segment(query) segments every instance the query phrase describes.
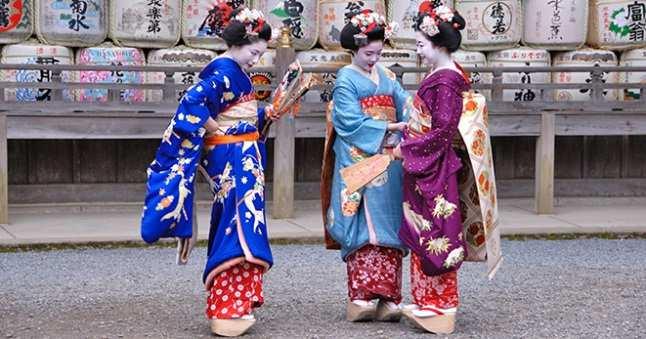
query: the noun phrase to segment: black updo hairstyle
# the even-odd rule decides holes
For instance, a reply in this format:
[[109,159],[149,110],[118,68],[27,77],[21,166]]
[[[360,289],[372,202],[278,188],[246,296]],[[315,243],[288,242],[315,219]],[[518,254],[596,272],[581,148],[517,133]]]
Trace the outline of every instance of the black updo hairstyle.
[[[267,20],[262,22],[262,26],[256,35],[247,34],[246,27],[243,23],[234,19],[245,7],[239,7],[230,14],[231,19],[228,24],[222,31],[221,37],[226,43],[229,48],[235,46],[239,47],[251,44],[256,42],[260,39],[267,41],[271,40],[272,30]],[[256,29],[259,23],[254,21],[254,29]]]
[[[359,27],[353,25],[350,21],[351,18],[360,13],[356,12],[352,13],[348,17],[348,22],[343,28],[341,32],[340,38],[341,46],[345,49],[349,50],[353,52],[357,52],[359,48],[364,46],[359,46],[354,36],[362,32]],[[368,44],[374,41],[385,41],[385,28],[381,26],[377,26],[366,34],[367,38],[367,44]]]
[[416,18],[414,28],[415,30],[424,34],[427,40],[431,41],[434,46],[439,47],[443,47],[447,49],[448,53],[452,53],[459,49],[462,37],[460,31],[464,29],[466,25],[464,18],[456,11],[454,11],[453,18],[450,22],[446,21],[442,21],[438,26],[439,33],[433,36],[429,36],[427,33],[423,32],[420,28],[425,17],[432,16],[426,12],[420,12]]

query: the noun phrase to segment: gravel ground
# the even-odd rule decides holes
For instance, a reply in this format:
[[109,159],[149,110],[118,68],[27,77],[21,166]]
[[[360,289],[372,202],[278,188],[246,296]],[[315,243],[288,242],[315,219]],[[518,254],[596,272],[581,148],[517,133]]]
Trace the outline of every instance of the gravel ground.
[[[98,249],[11,253],[0,254],[0,338],[161,338],[211,338],[203,312],[206,297],[200,282],[205,248],[197,248],[188,266],[174,266],[174,250],[158,248],[129,249]],[[469,263],[464,265],[459,274],[461,301],[455,337],[522,338],[581,337],[644,338],[646,329],[646,240],[568,240],[564,241],[504,241],[505,263],[493,282],[484,279],[483,265]],[[258,322],[245,338],[413,338],[429,336],[411,329],[406,323],[349,323],[344,321],[345,297],[345,267],[334,252],[325,250],[319,245],[274,246],[276,265],[266,277],[266,305],[257,311]],[[404,291],[408,292],[408,271],[406,266]]]

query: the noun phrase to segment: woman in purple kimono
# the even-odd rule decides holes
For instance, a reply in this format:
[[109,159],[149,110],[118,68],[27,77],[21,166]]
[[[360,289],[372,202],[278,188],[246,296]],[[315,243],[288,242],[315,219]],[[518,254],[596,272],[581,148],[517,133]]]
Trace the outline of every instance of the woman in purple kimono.
[[459,48],[461,40],[460,30],[464,28],[465,22],[461,16],[444,6],[434,8],[428,1],[421,4],[415,27],[417,34],[417,52],[430,68],[430,72],[422,82],[413,103],[416,109],[412,114],[404,134],[404,139],[395,152],[395,156],[403,158],[403,207],[404,221],[399,232],[400,239],[411,251],[411,283],[413,304],[405,307],[403,314],[419,327],[433,333],[452,333],[458,302],[457,271],[465,257],[466,249],[462,233],[462,222],[459,209],[458,178],[461,162],[452,147],[452,140],[459,135],[458,126],[463,107],[463,93],[471,88],[462,70],[451,58],[451,53]]

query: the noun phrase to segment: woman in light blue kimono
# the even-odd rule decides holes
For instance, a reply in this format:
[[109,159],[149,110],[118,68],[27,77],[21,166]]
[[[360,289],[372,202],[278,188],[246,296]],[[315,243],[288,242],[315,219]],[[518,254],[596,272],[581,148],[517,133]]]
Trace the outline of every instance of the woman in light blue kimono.
[[[394,145],[385,142],[403,128],[407,113],[406,108],[412,102],[409,95],[396,80],[395,75],[389,70],[377,65],[386,38],[390,33],[391,28],[381,16],[368,9],[354,15],[341,32],[341,45],[353,53],[353,63],[338,71],[333,94],[333,103],[331,107],[331,122],[334,130],[329,129],[325,153],[334,153],[334,162],[330,189],[326,189],[326,181],[332,168],[330,160],[327,171],[324,160],[323,189],[323,201],[327,239],[332,239],[339,245],[342,258],[347,264],[349,301],[347,307],[347,320],[352,321],[362,321],[376,319],[382,321],[398,321],[400,316],[402,260],[407,251],[398,238],[402,215],[402,169],[400,161],[393,161],[385,172],[363,188],[355,192],[348,192],[340,173],[342,169],[376,154],[390,152]],[[326,154],[325,159],[331,159],[331,154]]]
[[264,20],[260,12],[243,8],[234,11],[224,2],[216,7],[227,27],[213,27],[219,31],[230,48],[204,68],[200,75],[201,80],[187,91],[163,137],[155,158],[148,170],[148,187],[141,227],[142,238],[147,242],[154,242],[163,237],[178,237],[181,244],[195,235],[192,217],[193,185],[197,168],[200,164],[208,179],[214,196],[207,253],[208,257],[202,280],[208,292],[206,313],[215,334],[227,336],[241,335],[256,322],[251,311],[263,304],[262,275],[272,266],[273,260],[268,240],[264,209],[264,178],[265,146],[259,135],[267,118],[275,118],[271,110],[259,109],[252,84],[244,70],[255,64],[266,50],[272,29]]

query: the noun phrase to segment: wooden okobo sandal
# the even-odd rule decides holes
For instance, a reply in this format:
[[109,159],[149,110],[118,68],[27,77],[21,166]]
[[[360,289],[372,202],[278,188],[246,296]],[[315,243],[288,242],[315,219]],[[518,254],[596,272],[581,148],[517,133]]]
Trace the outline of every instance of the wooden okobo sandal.
[[403,314],[414,326],[428,332],[439,334],[450,334],[454,332],[455,324],[455,318],[457,309],[440,309],[427,306],[421,307],[421,308],[416,305],[409,305],[404,307]]
[[243,335],[245,333],[255,324],[256,320],[252,315],[240,318],[232,319],[212,319],[210,324],[212,333],[220,336],[227,337],[235,337]]

